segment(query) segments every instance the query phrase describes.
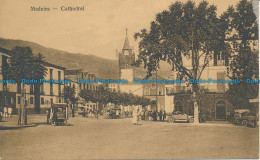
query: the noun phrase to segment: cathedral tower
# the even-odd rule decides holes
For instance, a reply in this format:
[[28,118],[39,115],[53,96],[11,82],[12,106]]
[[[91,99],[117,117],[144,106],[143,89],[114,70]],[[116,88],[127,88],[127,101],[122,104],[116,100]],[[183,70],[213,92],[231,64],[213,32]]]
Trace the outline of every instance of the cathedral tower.
[[120,79],[124,79],[131,83],[135,77],[134,75],[135,71],[134,70],[134,66],[131,65],[135,62],[135,55],[134,50],[132,46],[130,46],[127,33],[127,28],[126,30],[126,35],[124,44],[122,50],[119,54],[119,69]]

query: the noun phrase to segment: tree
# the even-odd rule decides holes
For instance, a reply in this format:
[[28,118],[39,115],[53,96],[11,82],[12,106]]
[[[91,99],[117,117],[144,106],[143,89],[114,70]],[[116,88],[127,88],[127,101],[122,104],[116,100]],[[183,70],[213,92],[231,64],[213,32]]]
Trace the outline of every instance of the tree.
[[104,86],[102,85],[100,85],[96,91],[94,91],[82,90],[79,95],[87,101],[98,102],[103,104],[106,105],[109,103],[113,103],[117,105],[141,105],[145,106],[150,104],[150,99],[144,97],[136,96],[130,93],[126,93],[118,92],[111,91]]
[[76,91],[75,93],[75,89],[74,87],[66,86],[63,88],[63,93],[64,99],[67,104],[68,104],[70,101],[73,106],[72,109],[72,117],[74,117],[74,105],[77,101],[79,99],[75,97]]
[[[35,57],[34,55],[34,60],[31,65],[32,69],[33,67],[34,80],[40,81],[40,79],[43,79],[47,72],[47,68],[43,65],[44,57],[41,53],[38,53]],[[33,84],[34,86],[34,97],[35,109],[35,113],[39,114],[40,112],[40,88],[41,84],[39,83],[35,83]]]
[[76,93],[74,88],[69,86],[65,86],[63,89],[63,95],[66,103],[72,102],[70,103],[75,104],[77,100],[77,98],[75,96]]
[[[205,68],[212,59],[214,54],[214,50],[220,46],[222,37],[221,38],[222,33],[220,20],[216,17],[216,7],[213,5],[208,5],[208,1],[202,1],[197,7],[193,1],[189,1],[185,3],[177,2],[171,5],[169,9],[157,14],[155,21],[151,22],[150,30],[143,29],[141,32],[135,34],[135,39],[140,38],[138,59],[135,64],[139,67],[142,62],[147,70],[148,76],[159,68],[159,64],[160,60],[168,62],[172,66],[172,70],[178,71],[180,78],[199,80]],[[198,103],[200,99],[200,88],[198,84],[192,84],[192,90],[193,94],[192,97],[194,104],[194,123],[199,123],[199,114],[198,110],[199,108]],[[190,68],[184,65],[184,59],[190,61],[192,67]]]
[[22,79],[30,80],[33,79],[37,79],[44,76],[46,74],[45,70],[46,70],[44,66],[39,62],[39,58],[37,58],[34,56],[32,51],[30,47],[21,47],[17,46],[12,49],[11,53],[10,62],[8,77],[16,81],[17,85],[21,85],[21,100],[20,107],[18,113],[19,113],[18,124],[25,125],[27,124],[27,107],[26,105],[24,85],[30,83],[24,82],[26,83],[22,83]]
[[247,79],[259,79],[259,65],[258,46],[257,49],[252,48],[254,44],[250,41],[258,40],[258,27],[256,15],[254,14],[253,9],[252,3],[246,0],[242,0],[234,7],[230,7],[226,13],[225,20],[230,20],[229,26],[229,30],[232,31],[231,38],[234,39],[233,45],[238,47],[233,51],[232,59],[230,65],[227,69],[231,79],[236,79],[240,80],[241,84],[235,83],[229,85],[228,96],[232,104],[238,108],[246,107],[250,106],[249,103],[249,98],[257,98],[259,85],[258,83],[247,83]]

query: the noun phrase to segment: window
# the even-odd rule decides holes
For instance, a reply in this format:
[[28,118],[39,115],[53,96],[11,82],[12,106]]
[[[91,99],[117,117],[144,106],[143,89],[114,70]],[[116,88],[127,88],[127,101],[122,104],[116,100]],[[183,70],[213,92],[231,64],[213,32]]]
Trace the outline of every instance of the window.
[[50,80],[54,79],[53,78],[53,69],[50,69]]
[[34,93],[33,88],[33,84],[30,84],[30,94],[34,94],[33,91]]
[[17,83],[17,93],[20,94],[21,94],[21,83]]
[[30,97],[30,104],[33,104],[33,97]]
[[58,93],[60,97],[61,95],[61,84],[59,82],[58,87]]
[[41,104],[44,104],[44,98],[41,98]]
[[226,64],[227,66],[228,62],[228,59],[225,55],[224,53],[220,52],[214,52],[214,66],[224,66]]
[[53,104],[53,98],[49,99],[51,100],[51,104]]
[[158,95],[163,95],[163,89],[164,88],[160,87],[158,89]]
[[54,84],[50,83],[50,95],[53,95],[53,85]]
[[61,71],[58,71],[58,80],[61,80]]
[[15,103],[14,102],[14,97],[11,97],[11,104]]
[[59,99],[59,103],[61,103],[61,99]]
[[17,103],[20,104],[21,104],[21,96],[18,96]]
[[144,90],[145,95],[150,95],[150,88],[149,87],[145,87],[145,92]]

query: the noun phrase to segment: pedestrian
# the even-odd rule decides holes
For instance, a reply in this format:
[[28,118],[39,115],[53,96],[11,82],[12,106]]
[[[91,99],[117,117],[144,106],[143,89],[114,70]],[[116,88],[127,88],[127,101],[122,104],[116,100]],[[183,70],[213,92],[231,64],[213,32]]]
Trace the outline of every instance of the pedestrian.
[[136,109],[134,109],[133,114],[132,122],[135,126],[137,124],[138,118],[138,114]]
[[12,110],[12,108],[10,106],[8,109],[8,114],[9,118],[11,118]]
[[7,107],[4,107],[4,117],[7,117],[8,113],[8,111]]
[[155,109],[152,114],[154,122],[155,121],[157,121],[157,113]]
[[162,118],[163,114],[161,109],[159,113],[158,112],[160,121],[162,121]]
[[152,115],[152,111],[149,111],[148,113],[149,121],[152,121],[153,120]]
[[137,110],[137,124],[140,124],[142,114],[141,116],[141,113],[139,109],[137,109]]
[[163,114],[163,122],[166,118],[166,111],[164,109]]
[[149,111],[146,110],[145,113],[145,120],[148,121],[149,119]]

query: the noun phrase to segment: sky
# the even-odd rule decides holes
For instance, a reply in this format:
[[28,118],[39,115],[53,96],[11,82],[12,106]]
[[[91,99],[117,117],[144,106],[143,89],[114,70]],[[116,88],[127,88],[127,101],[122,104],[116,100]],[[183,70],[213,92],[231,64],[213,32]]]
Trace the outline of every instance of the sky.
[[[90,54],[109,59],[116,59],[116,49],[120,50],[122,49],[125,37],[125,31],[128,27],[128,36],[130,43],[134,47],[137,52],[138,48],[138,42],[135,42],[133,37],[134,33],[139,31],[144,28],[149,28],[150,22],[154,19],[156,14],[165,10],[167,10],[170,4],[176,2],[175,0],[0,0],[0,38],[17,39],[29,41],[37,43],[47,47],[75,53]],[[30,11],[31,6],[40,7],[60,8],[62,6],[84,6],[85,6],[85,12],[63,12],[58,10],[47,12],[34,12]],[[229,5],[236,5],[240,0],[208,0],[209,3],[217,6],[217,14],[219,15],[225,11]],[[201,0],[194,0],[198,4]],[[181,2],[185,2],[187,0],[180,0]]]

